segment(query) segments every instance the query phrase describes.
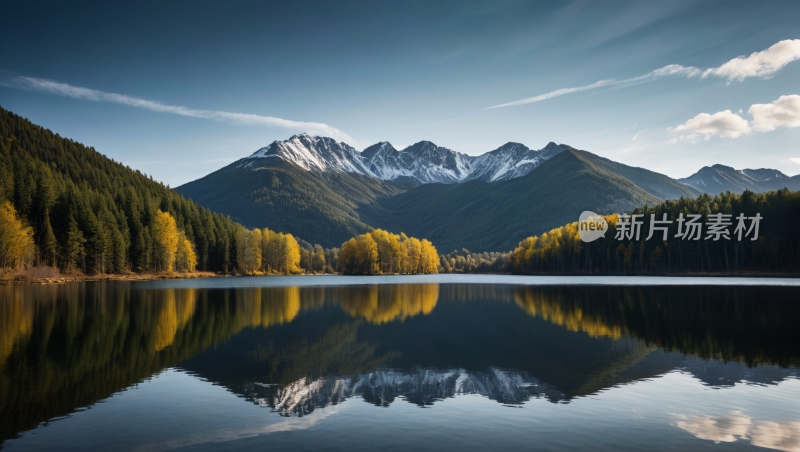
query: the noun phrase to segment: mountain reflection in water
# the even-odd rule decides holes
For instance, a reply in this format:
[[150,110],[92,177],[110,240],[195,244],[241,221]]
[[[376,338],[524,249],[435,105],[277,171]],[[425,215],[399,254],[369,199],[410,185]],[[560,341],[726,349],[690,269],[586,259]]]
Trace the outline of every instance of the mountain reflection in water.
[[[800,357],[800,333],[795,326],[800,310],[797,289],[777,287],[529,287],[443,284],[225,289],[137,289],[137,284],[109,282],[59,285],[0,286],[0,440],[11,439],[41,423],[89,406],[173,366],[225,387],[254,404],[274,409],[284,416],[304,415],[355,396],[378,406],[387,406],[400,399],[422,407],[461,394],[476,394],[512,406],[537,397],[559,404],[622,384],[680,369],[717,388],[741,382],[772,385],[795,376]],[[675,415],[676,425],[700,438],[738,438],[754,429],[780,428],[762,423],[752,427],[736,412],[730,416],[730,433],[717,433],[710,427],[725,422],[702,416]]]

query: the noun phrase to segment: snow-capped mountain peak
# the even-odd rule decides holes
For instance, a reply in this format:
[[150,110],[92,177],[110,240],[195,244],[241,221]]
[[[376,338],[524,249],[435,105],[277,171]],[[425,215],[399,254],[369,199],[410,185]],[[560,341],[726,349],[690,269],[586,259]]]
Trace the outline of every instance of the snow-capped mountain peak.
[[386,180],[395,180],[399,178],[409,178],[422,183],[458,183],[476,179],[491,182],[523,176],[548,159],[566,148],[551,142],[541,150],[532,150],[519,143],[508,143],[495,150],[479,156],[472,156],[439,146],[429,141],[421,141],[399,151],[388,142],[379,142],[359,152],[350,146],[326,137],[315,137],[299,133],[284,141],[275,141],[241,161],[238,166],[256,169],[262,165],[261,158],[279,158],[290,162],[308,171],[317,172],[333,171],[360,174]]
[[258,150],[242,162],[241,166],[248,166],[259,165],[258,161],[253,159],[274,157],[289,161],[308,171],[319,172],[329,171],[355,173],[373,176],[364,165],[360,153],[345,143],[326,137],[310,136],[304,133],[296,135],[284,141],[275,141],[268,146]]

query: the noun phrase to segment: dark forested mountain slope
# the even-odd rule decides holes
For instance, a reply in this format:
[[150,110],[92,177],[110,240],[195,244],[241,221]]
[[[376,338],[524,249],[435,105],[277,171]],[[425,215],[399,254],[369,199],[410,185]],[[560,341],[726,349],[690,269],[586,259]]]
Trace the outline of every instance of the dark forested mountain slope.
[[371,211],[379,210],[382,201],[411,187],[354,173],[329,171],[321,172],[307,171],[288,161],[278,158],[250,159],[243,159],[204,177],[177,188],[178,192],[213,210],[217,209],[230,214],[232,218],[250,228],[268,227],[278,232],[290,233],[327,247],[337,247],[353,236],[367,232],[372,228],[362,220],[358,209],[362,207]]
[[158,210],[170,213],[177,227],[195,245],[199,270],[228,271],[235,263],[233,240],[236,225],[231,220],[184,198],[177,193],[143,174],[104,156],[92,148],[62,137],[15,114],[0,108],[0,203],[10,202],[21,217],[33,228],[38,262],[61,267],[67,266],[89,272],[121,272],[127,269],[148,270],[152,264],[153,250],[151,225]]
[[523,237],[539,234],[568,222],[576,221],[581,211],[590,210],[600,213],[628,211],[646,204],[654,205],[662,200],[623,177],[597,163],[597,155],[569,148],[540,165],[525,176],[495,183],[473,181],[462,184],[426,184],[387,199],[382,210],[361,209],[362,218],[366,223],[392,231],[427,237],[441,251],[465,247],[474,251],[512,249]]
[[682,197],[694,198],[701,194],[702,192],[659,173],[642,168],[628,166],[587,152],[584,157],[591,160],[593,164],[611,173],[624,177],[651,194],[662,199],[678,199]]

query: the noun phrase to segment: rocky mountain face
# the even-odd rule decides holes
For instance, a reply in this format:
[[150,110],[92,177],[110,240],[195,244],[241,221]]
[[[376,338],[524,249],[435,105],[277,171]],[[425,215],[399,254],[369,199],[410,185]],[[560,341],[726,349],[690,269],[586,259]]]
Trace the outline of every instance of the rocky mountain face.
[[735,193],[741,193],[747,190],[758,192],[777,190],[785,187],[793,191],[800,190],[800,176],[790,177],[775,169],[751,169],[737,170],[731,167],[718,164],[710,167],[704,167],[694,174],[679,181],[700,191],[713,195],[728,191]]
[[510,179],[526,175],[545,161],[564,151],[568,147],[551,142],[544,148],[540,150],[532,150],[519,143],[510,142],[497,149],[476,157],[473,163],[473,169],[466,180],[482,180],[486,182],[492,182]]
[[264,165],[263,159],[269,159],[276,158],[291,162],[307,171],[320,172],[330,171],[363,174],[374,176],[367,168],[361,154],[352,147],[344,143],[339,143],[328,137],[312,137],[305,134],[292,136],[289,140],[281,141],[275,141],[268,146],[260,149],[248,157],[237,162],[239,167],[256,169]]
[[505,180],[526,175],[540,164],[564,150],[564,146],[551,143],[541,150],[532,150],[519,143],[508,143],[495,150],[479,156],[466,155],[434,144],[428,141],[421,141],[400,151],[387,142],[377,143],[360,152],[345,143],[337,143],[334,139],[299,134],[285,141],[276,141],[237,163],[239,167],[257,169],[269,163],[261,159],[278,158],[293,163],[306,170],[316,172],[344,172],[364,175],[383,180],[399,180],[420,183],[459,183],[477,179],[489,182]]

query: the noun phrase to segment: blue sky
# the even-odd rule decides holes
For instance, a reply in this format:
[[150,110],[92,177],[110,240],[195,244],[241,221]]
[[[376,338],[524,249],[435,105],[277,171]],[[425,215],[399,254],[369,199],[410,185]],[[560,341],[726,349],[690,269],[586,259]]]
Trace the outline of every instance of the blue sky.
[[[800,52],[800,2],[639,2],[337,2],[206,2],[43,4],[24,2],[3,6],[8,18],[0,32],[0,106],[175,186],[199,178],[272,142],[305,130],[346,140],[358,149],[385,140],[399,148],[424,140],[475,156],[514,140],[537,150],[551,141],[568,144],[629,165],[640,166],[675,177],[686,177],[705,165],[720,163],[738,168],[776,168],[790,175],[800,174],[800,111]],[[600,83],[598,88],[575,91],[535,102],[492,108],[560,90]],[[672,75],[650,74],[672,64]]]

